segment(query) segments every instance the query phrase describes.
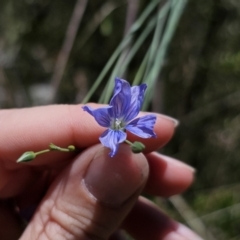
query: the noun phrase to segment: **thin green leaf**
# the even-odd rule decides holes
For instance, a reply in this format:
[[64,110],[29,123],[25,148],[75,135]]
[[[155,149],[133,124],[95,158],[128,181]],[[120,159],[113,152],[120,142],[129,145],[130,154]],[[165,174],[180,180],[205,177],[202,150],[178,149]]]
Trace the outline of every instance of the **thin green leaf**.
[[187,0],[172,0],[171,3],[171,13],[169,17],[169,19],[167,23],[166,29],[162,38],[162,40],[157,52],[155,61],[148,75],[144,81],[148,83],[148,89],[146,93],[146,96],[145,101],[143,107],[146,110],[151,101],[152,97],[152,92],[154,88],[155,82],[157,78],[161,71],[163,64],[166,52],[169,44],[175,31],[180,18],[184,8],[187,2]]
[[[161,0],[155,0],[150,3],[138,19],[132,26],[126,36],[122,41],[113,54],[94,83],[88,93],[83,100],[82,103],[84,103],[88,102],[91,97],[101,83],[104,78],[120,54],[124,49],[131,41],[135,32],[139,29],[147,18],[155,8],[157,5]],[[110,84],[109,88],[113,88],[112,87],[111,81],[113,84],[113,80],[112,80],[106,84]]]

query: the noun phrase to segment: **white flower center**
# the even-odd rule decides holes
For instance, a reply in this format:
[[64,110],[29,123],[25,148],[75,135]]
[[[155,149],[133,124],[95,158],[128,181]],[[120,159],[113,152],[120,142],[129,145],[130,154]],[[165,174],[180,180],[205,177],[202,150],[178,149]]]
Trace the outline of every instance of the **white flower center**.
[[111,126],[112,129],[117,130],[124,130],[125,126],[125,124],[122,119],[113,119]]

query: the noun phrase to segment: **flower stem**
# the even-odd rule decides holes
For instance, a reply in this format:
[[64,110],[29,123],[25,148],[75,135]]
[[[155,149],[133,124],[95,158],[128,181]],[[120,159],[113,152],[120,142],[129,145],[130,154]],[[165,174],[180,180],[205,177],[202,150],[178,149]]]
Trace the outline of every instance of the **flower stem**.
[[76,151],[76,150],[75,146],[71,145],[70,144],[67,148],[63,148],[55,145],[56,144],[51,143],[49,146],[50,151],[51,150],[63,152],[69,152]]
[[35,156],[49,152],[50,152],[50,149],[44,149],[46,150],[42,150],[38,152],[35,152]]
[[39,152],[28,151],[24,153],[19,157],[17,161],[18,163],[23,162],[28,162],[33,160],[38,155],[39,155],[52,151],[69,152],[77,151],[77,150],[74,145],[70,145],[66,148],[64,148],[54,145],[56,144],[51,143],[49,146],[49,148],[44,150],[38,151]]
[[130,141],[126,139],[125,142],[126,143],[130,145],[131,146],[134,144]]

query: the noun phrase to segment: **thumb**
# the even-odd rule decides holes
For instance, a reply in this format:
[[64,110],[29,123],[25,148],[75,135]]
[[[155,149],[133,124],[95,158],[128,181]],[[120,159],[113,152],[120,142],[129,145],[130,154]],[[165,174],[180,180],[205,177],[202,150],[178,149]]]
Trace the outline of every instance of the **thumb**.
[[51,186],[48,192],[38,208],[33,218],[20,239],[22,240],[29,239],[35,240],[36,239],[72,239],[70,240],[79,239],[108,239],[110,235],[114,232],[131,209],[137,198],[144,186],[148,175],[148,164],[146,159],[143,154],[133,154],[128,145],[122,144],[119,148],[118,153],[112,158],[108,156],[109,150],[104,148],[99,144],[88,149],[76,158],[67,169],[63,171]]

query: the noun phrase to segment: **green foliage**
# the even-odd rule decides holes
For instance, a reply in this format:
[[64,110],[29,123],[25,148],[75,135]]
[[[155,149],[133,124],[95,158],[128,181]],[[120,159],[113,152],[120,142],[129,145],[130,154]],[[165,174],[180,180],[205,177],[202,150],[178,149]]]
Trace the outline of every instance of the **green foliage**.
[[228,53],[222,56],[219,60],[213,67],[217,68],[215,69],[220,68],[223,72],[230,73],[234,73],[239,74],[240,68],[239,70],[240,58],[240,52],[236,52],[238,53],[232,53],[234,54]]
[[229,239],[234,236],[238,236],[239,232],[238,225],[240,217],[240,206],[239,185],[234,185],[227,187],[223,186],[223,187],[198,193],[192,202],[193,207],[199,215],[202,220],[207,224],[209,229],[220,239],[225,235],[225,239]]

